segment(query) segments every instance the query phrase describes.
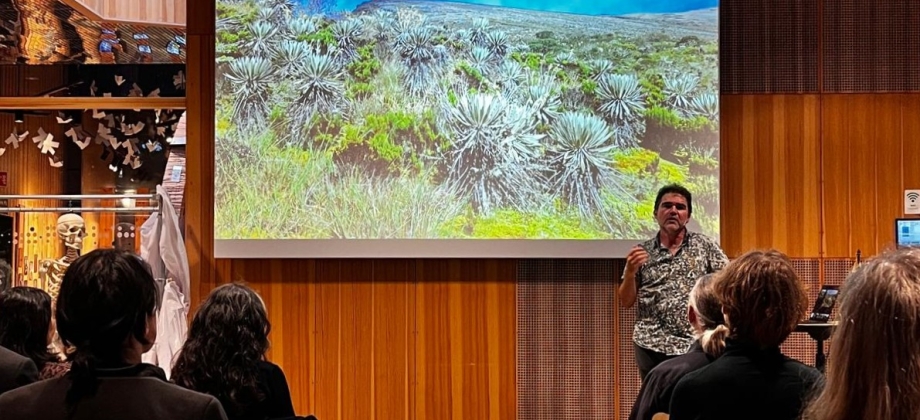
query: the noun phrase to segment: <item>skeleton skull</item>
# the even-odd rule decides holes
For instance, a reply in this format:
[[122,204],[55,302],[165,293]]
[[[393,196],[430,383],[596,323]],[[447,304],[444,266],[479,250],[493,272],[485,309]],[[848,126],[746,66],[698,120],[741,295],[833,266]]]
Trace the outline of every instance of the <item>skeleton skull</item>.
[[66,247],[78,250],[82,250],[83,241],[85,235],[85,223],[83,218],[76,214],[68,213],[59,217],[57,224],[57,230],[58,236],[64,243]]

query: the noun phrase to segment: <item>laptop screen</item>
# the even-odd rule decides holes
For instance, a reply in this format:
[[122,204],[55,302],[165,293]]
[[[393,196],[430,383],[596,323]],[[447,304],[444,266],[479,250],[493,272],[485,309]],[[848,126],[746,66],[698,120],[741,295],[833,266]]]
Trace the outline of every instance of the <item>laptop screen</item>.
[[810,321],[821,322],[827,322],[830,320],[830,316],[839,294],[839,287],[831,285],[824,285],[819,293],[809,319]]
[[912,247],[916,247],[920,246],[920,219],[896,219],[896,240],[898,248]]

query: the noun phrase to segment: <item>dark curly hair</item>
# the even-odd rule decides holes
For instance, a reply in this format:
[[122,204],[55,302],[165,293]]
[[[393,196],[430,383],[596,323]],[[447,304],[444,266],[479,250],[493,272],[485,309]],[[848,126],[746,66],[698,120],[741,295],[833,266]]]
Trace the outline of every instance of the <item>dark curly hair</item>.
[[52,317],[51,297],[41,289],[30,287],[15,287],[0,293],[0,345],[32,360],[40,371],[46,363],[58,361],[57,357],[49,350],[48,343],[49,333]]
[[268,335],[271,329],[264,303],[256,292],[249,287],[239,284],[227,284],[216,288],[198,310],[191,323],[186,341],[174,365],[171,378],[177,385],[214,396],[219,400],[230,417],[244,415],[248,410],[266,397],[259,387],[259,373],[258,362],[264,360],[264,356],[269,347]]

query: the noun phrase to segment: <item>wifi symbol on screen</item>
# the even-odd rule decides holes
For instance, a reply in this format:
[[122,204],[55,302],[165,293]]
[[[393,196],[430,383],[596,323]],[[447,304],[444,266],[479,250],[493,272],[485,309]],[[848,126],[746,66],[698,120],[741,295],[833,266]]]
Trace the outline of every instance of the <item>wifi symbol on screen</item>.
[[912,193],[908,193],[906,196],[912,203],[916,203],[919,198],[920,200],[920,193],[914,192],[910,192]]

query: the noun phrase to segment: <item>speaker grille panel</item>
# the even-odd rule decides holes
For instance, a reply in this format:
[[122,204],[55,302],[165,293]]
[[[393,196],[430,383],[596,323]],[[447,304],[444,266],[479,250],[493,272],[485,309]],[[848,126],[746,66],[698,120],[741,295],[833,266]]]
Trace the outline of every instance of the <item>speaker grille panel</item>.
[[617,370],[619,385],[619,404],[620,408],[618,419],[627,420],[641,386],[641,379],[635,359],[635,350],[633,344],[632,335],[636,317],[636,307],[625,308],[617,304],[618,316],[618,329],[619,335],[617,344],[619,351]]
[[522,420],[553,419],[614,419],[617,377],[614,370],[616,341],[614,312],[615,308],[614,262],[607,260],[525,260],[518,263],[517,305],[518,309],[518,364],[517,368],[518,406],[518,418]]
[[745,0],[741,1],[723,1],[720,5],[720,81],[722,94],[764,93],[813,93],[818,91],[818,0]]
[[824,261],[824,276],[825,284],[834,285],[842,285],[852,270],[856,260],[850,259],[829,259]]
[[850,0],[835,0],[823,2],[823,49],[823,88],[825,92],[899,92],[920,90],[920,9],[916,0],[894,0],[878,1]]
[[[814,366],[817,347],[816,342],[805,333],[795,332],[787,339],[781,347],[782,352],[786,355],[810,366]],[[818,260],[810,259],[792,259],[793,265],[796,272],[805,285],[808,291],[809,311],[819,292],[821,285],[819,269],[820,265]]]

